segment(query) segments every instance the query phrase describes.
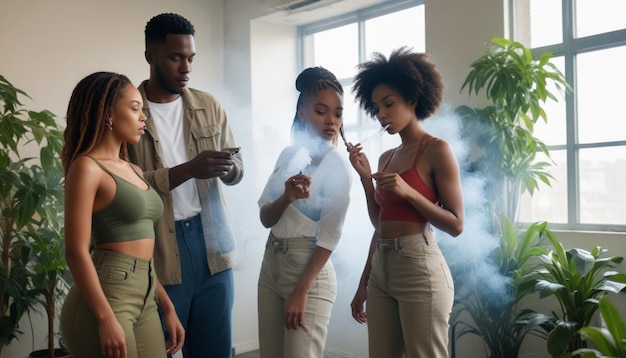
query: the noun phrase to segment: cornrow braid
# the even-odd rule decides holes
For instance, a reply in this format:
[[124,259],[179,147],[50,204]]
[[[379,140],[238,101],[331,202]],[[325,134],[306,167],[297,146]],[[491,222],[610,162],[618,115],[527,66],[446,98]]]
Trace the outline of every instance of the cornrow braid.
[[333,89],[343,97],[344,92],[343,87],[334,74],[328,70],[320,66],[316,67],[311,67],[302,71],[296,80],[296,88],[300,93],[297,102],[296,111],[292,125],[292,134],[294,134],[305,129],[305,125],[303,121],[299,120],[297,113],[297,109],[312,97],[319,92],[328,89]]
[[[103,136],[106,130],[106,122],[109,117],[111,108],[118,97],[120,89],[132,82],[124,75],[108,72],[96,72],[82,79],[75,87],[70,98],[66,117],[67,125],[64,134],[64,144],[61,155],[63,167],[66,175],[71,164],[76,158],[93,149]],[[124,144],[120,150],[120,158],[124,159],[128,158],[126,145]]]

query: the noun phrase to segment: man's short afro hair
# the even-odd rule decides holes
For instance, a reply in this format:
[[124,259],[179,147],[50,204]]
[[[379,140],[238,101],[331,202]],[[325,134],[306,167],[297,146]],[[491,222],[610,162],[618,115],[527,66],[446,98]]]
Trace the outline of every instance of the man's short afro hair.
[[180,15],[172,13],[163,13],[158,15],[157,15],[150,19],[145,28],[145,41],[146,49],[152,44],[165,42],[166,35],[171,34],[176,34],[195,35],[195,30],[192,24],[187,19]]

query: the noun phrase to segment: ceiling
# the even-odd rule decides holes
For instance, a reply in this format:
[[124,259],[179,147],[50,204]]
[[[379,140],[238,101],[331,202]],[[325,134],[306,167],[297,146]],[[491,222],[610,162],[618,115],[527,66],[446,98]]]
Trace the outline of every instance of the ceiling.
[[389,0],[290,0],[261,0],[262,5],[271,8],[271,13],[261,18],[260,20],[276,23],[290,25],[299,25],[314,22],[322,19],[326,19],[388,1]]

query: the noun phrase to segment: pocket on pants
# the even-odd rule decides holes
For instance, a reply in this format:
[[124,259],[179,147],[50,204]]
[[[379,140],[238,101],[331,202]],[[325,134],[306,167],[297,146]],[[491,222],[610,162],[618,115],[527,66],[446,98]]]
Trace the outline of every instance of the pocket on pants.
[[287,263],[294,267],[299,268],[304,268],[308,265],[311,255],[312,254],[310,250],[288,250],[285,255],[285,259]]
[[404,245],[399,249],[399,253],[403,258],[408,259],[423,259],[426,255],[425,250],[425,246],[423,243],[419,243],[415,242],[417,243],[412,243]]
[[454,284],[452,276],[448,266],[447,265],[447,264],[442,262],[441,265],[446,281],[447,285],[448,288],[452,290],[454,289]]
[[98,276],[100,281],[102,285],[109,284],[117,284],[124,283],[129,280],[132,273],[133,267],[129,265],[103,264],[98,270]]

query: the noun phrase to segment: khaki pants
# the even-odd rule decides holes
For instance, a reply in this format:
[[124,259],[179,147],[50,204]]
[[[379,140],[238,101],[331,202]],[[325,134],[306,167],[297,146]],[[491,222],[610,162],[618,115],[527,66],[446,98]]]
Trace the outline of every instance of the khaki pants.
[[366,307],[368,319],[369,351],[369,358],[395,358],[399,357],[420,358],[447,358],[449,320],[454,298],[454,286],[448,266],[431,233],[406,236],[393,239],[379,239],[372,260],[372,269],[368,285]]
[[[152,259],[148,260],[113,251],[101,250],[95,250],[92,256],[104,293],[125,333],[128,358],[157,358],[166,356],[164,337],[160,320],[157,309],[155,272]],[[93,312],[84,299],[77,287],[73,285],[64,303],[61,315],[61,332],[73,358],[93,358],[102,357],[99,335],[98,322]]]
[[270,235],[267,243],[262,265],[258,286],[259,340],[261,358],[322,358],[323,354],[327,332],[327,328],[336,294],[336,278],[334,268],[330,260],[326,264],[311,286],[307,298],[304,321],[305,328],[287,330],[285,326],[284,315],[285,302],[289,297],[302,273],[305,269],[316,246],[314,238],[301,238],[279,239]]

